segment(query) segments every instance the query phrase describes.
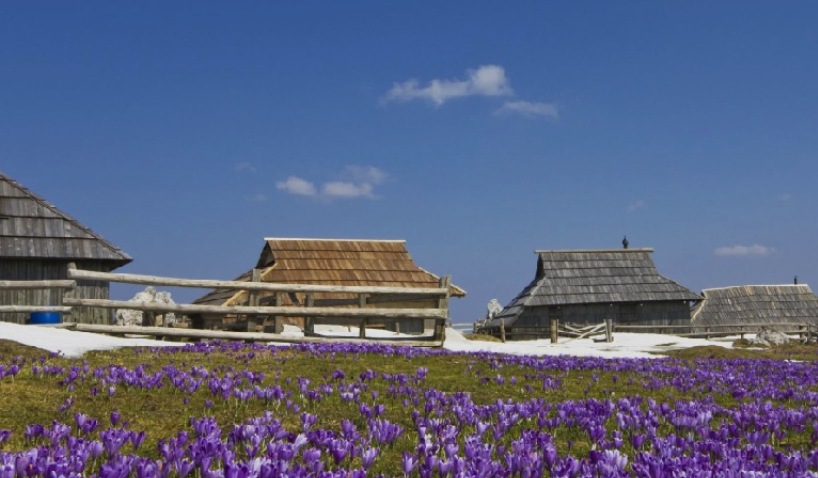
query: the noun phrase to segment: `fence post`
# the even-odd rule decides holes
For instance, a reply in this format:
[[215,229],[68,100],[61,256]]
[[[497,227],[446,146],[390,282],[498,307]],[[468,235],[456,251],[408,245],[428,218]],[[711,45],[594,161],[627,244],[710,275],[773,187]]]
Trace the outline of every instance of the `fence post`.
[[[311,336],[314,335],[314,318],[311,316],[304,318],[305,322],[304,327],[305,335]],[[306,294],[306,307],[314,307],[314,293],[311,292]]]
[[[359,338],[364,339],[366,336],[366,326],[367,320],[365,317],[361,317],[359,321]],[[358,307],[362,309],[366,307],[367,299],[367,294],[359,294]]]
[[506,335],[505,330],[504,319],[500,319],[500,338],[502,343],[506,343]]
[[613,324],[612,319],[606,317],[605,322],[605,326],[606,342],[611,343],[613,340]]
[[445,340],[446,330],[446,322],[448,321],[449,313],[449,301],[451,285],[451,275],[443,276],[439,281],[439,288],[446,288],[446,293],[438,301],[438,309],[445,311],[446,319],[435,319],[434,333],[433,336],[434,340],[440,341],[442,344]]
[[[248,315],[247,318],[246,332],[255,332],[258,325],[257,316],[253,315]],[[248,290],[248,306],[258,306],[258,296],[257,292],[253,290]],[[251,282],[261,282],[261,270],[254,268],[252,271]]]
[[[274,322],[274,329],[275,333],[280,334],[283,332],[283,324],[281,316],[274,316],[273,320]],[[275,292],[275,300],[274,305],[279,308],[283,303],[282,294],[281,292]]]
[[551,344],[558,343],[558,335],[559,319],[553,318],[550,320],[551,336]]

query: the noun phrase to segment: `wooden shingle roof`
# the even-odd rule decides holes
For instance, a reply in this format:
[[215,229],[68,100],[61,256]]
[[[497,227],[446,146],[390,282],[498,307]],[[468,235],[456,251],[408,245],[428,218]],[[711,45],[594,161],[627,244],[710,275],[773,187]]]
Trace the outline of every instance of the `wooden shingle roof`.
[[536,251],[538,259],[536,276],[510,304],[496,317],[494,323],[504,318],[506,325],[529,307],[601,303],[668,301],[701,301],[701,296],[658,273],[652,258],[652,249],[644,249],[567,250]]
[[[285,238],[267,238],[255,268],[261,269],[261,281],[273,283],[328,285],[349,286],[408,287],[422,288],[438,287],[440,278],[415,264],[406,247],[405,241],[399,240],[294,239]],[[245,292],[215,290],[194,302],[198,303],[230,305],[244,301]],[[452,297],[465,297],[465,291],[457,286],[451,285]],[[250,271],[235,280],[250,280]]]
[[12,259],[59,260],[90,260],[109,261],[121,266],[133,261],[131,257],[67,214],[4,174],[0,172],[0,258]]
[[818,323],[818,298],[806,284],[787,284],[785,285],[751,285],[706,289],[702,292],[706,300],[696,306],[692,316],[693,325],[699,326],[746,323],[748,324],[783,323]]

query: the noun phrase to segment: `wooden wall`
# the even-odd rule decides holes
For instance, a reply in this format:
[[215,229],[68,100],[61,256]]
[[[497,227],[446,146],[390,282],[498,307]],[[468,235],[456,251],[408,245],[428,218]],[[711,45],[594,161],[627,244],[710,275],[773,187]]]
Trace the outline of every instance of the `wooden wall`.
[[[67,261],[9,260],[1,260],[0,265],[0,280],[13,280],[17,281],[34,280],[54,280],[67,279]],[[63,291],[58,289],[50,290],[0,290],[0,304],[13,305],[60,305]],[[70,317],[63,317],[63,321],[99,324],[112,324],[112,314],[110,310],[91,308],[83,308],[75,307]],[[107,282],[85,281],[78,281],[77,288],[73,291],[74,297],[101,299],[109,299],[109,286]],[[96,261],[81,262],[77,262],[77,267],[83,269],[104,272],[108,272],[112,269],[108,264]],[[0,321],[24,324],[28,320],[29,314],[25,313],[0,313]]]
[[[689,305],[682,301],[668,301],[664,302],[597,304],[586,304],[562,306],[540,307],[532,307],[525,310],[508,329],[510,340],[529,340],[550,337],[550,322],[552,317],[559,319],[560,323],[578,326],[596,325],[608,318],[613,319],[615,324],[628,325],[691,325],[690,318],[691,310]],[[645,329],[644,333],[664,333],[664,331]]]

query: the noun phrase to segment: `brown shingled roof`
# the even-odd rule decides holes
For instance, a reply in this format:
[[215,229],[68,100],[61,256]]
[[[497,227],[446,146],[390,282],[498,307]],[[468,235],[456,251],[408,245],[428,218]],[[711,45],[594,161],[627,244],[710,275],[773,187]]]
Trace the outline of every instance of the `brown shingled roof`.
[[[410,255],[403,240],[359,240],[267,238],[256,267],[261,270],[261,282],[350,286],[403,287],[427,288],[439,286],[439,277],[417,266]],[[243,302],[246,296],[245,292],[225,293],[229,291],[215,290],[194,302],[198,303],[232,305]],[[452,284],[450,293],[454,297],[463,297],[467,293],[461,288]],[[250,274],[245,272],[236,280],[249,280]]]

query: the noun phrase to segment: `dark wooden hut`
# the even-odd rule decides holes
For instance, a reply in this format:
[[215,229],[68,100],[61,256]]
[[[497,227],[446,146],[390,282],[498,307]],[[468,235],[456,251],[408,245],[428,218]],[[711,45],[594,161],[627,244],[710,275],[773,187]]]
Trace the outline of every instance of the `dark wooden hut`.
[[640,325],[690,325],[691,304],[701,300],[700,296],[658,273],[651,256],[653,249],[637,249],[591,250],[562,250],[536,251],[538,257],[535,279],[495,317],[484,326],[490,334],[498,334],[501,322],[512,340],[524,340],[550,337],[551,319],[558,319],[560,323],[578,326],[596,325],[608,318],[619,324]]
[[[697,305],[693,312],[692,323],[696,330],[702,330],[708,326],[720,326],[736,324],[755,325],[771,330],[779,330],[792,329],[787,324],[799,325],[804,324],[818,326],[818,298],[806,284],[786,284],[784,285],[749,285],[707,289],[703,291],[704,301]],[[733,329],[720,327],[718,331],[727,332]],[[735,331],[742,330],[736,327]]]
[[[440,278],[416,265],[402,240],[299,239],[289,238],[267,238],[255,268],[237,277],[236,281],[251,281],[255,270],[257,280],[270,283],[355,286],[435,288],[439,286]],[[437,308],[437,301],[424,297],[400,296],[372,296],[367,301],[367,306],[382,308]],[[216,289],[193,302],[197,304],[216,305],[248,305],[250,298],[246,291],[220,290]],[[356,295],[333,293],[314,293],[314,306],[358,307],[360,298]],[[371,322],[369,326],[407,333],[422,333],[428,325],[418,318],[380,323]],[[199,314],[191,316],[194,327],[201,328],[221,327],[223,316],[211,316]],[[292,293],[277,298],[281,306],[306,304],[306,294]],[[274,293],[259,294],[259,302],[263,305],[273,304],[276,298]],[[457,286],[451,285],[451,297],[465,297],[465,291]],[[285,322],[304,328],[303,318],[285,318]],[[241,319],[228,317],[228,321]]]
[[[132,261],[131,257],[67,214],[4,174],[0,172],[0,280],[26,281],[31,280],[55,280],[67,278],[67,265],[72,262],[82,269],[105,272],[109,272]],[[0,305],[59,305],[61,291],[56,290],[0,290]],[[81,298],[107,299],[109,295],[109,283],[86,281],[80,281],[74,295]],[[71,321],[110,324],[110,311],[99,309],[89,309],[77,308],[71,315]],[[19,313],[0,314],[0,320],[8,322],[25,323],[29,314]]]

